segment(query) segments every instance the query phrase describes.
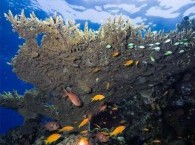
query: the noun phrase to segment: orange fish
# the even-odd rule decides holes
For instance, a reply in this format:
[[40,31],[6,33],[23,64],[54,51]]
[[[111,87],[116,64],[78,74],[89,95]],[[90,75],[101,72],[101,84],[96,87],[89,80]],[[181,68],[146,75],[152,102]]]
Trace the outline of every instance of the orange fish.
[[120,52],[118,51],[114,51],[113,53],[113,57],[116,57],[120,55]]
[[82,105],[82,103],[79,97],[74,93],[70,91],[68,91],[65,89],[64,88],[63,95],[64,97],[68,96],[68,97],[72,103],[76,106],[78,106],[78,107]]
[[79,133],[83,134],[87,134],[88,132],[88,130],[84,130]]
[[89,119],[87,118],[86,118],[79,124],[78,128],[79,126],[79,128],[85,125],[89,122]]
[[44,140],[46,145],[49,144],[50,144],[58,140],[61,136],[61,134],[59,134],[55,133],[51,135],[45,140]]
[[129,66],[133,65],[134,61],[132,60],[128,60],[124,62],[124,66]]
[[47,122],[44,126],[45,129],[49,131],[54,131],[60,128],[60,124],[55,121],[50,121],[52,122]]
[[113,130],[110,134],[110,136],[115,136],[123,132],[123,130],[127,127],[123,126],[119,126]]
[[92,101],[99,101],[105,98],[105,96],[100,94],[96,95],[90,99],[92,99]]
[[87,138],[85,137],[81,137],[77,145],[89,145],[89,142]]
[[66,126],[64,127],[58,131],[60,132],[67,131],[68,132],[73,130],[75,128],[71,126]]

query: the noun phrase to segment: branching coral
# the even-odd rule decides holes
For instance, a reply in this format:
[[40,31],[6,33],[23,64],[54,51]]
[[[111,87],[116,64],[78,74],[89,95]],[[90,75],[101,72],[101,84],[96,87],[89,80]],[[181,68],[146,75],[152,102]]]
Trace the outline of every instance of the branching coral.
[[[75,91],[85,95],[90,92],[102,91],[105,89],[105,84],[109,82],[113,85],[117,84],[119,80],[124,80],[128,82],[133,80],[135,73],[131,72],[131,70],[122,67],[124,62],[129,59],[139,60],[139,62],[148,61],[149,57],[147,59],[142,57],[143,48],[150,48],[145,50],[144,55],[146,56],[151,54],[151,50],[156,46],[161,47],[166,49],[167,47],[177,49],[172,45],[176,42],[185,39],[189,42],[189,46],[193,45],[194,33],[190,30],[178,33],[174,32],[165,34],[162,30],[157,33],[152,33],[150,29],[147,30],[144,36],[142,36],[144,25],[138,26],[133,26],[130,21],[125,21],[122,17],[107,20],[109,21],[101,26],[98,32],[94,32],[88,28],[88,24],[86,23],[83,31],[78,28],[79,25],[69,21],[63,22],[63,18],[55,14],[54,16],[42,21],[37,18],[33,12],[28,19],[24,14],[24,10],[20,15],[13,16],[10,10],[9,13],[4,15],[11,22],[14,28],[26,41],[20,48],[19,54],[13,59],[12,63],[16,74],[23,79],[34,84],[42,90],[46,90],[51,91],[57,89],[58,94],[61,87],[72,86]],[[37,45],[36,38],[38,34],[44,34],[40,47]],[[113,51],[117,51],[121,55],[118,57],[113,57],[112,55]],[[127,50],[128,43],[132,43],[132,48],[139,48],[137,49]],[[139,72],[140,75],[142,71],[142,66],[140,69],[134,70]],[[106,45],[110,46],[112,49],[106,49]],[[172,43],[163,43],[168,40]],[[144,63],[140,63],[141,66]]]
[[[136,38],[137,39],[138,37],[136,36],[140,36],[139,39],[141,39],[141,33],[140,31],[144,29],[144,25],[138,26],[134,26],[129,20],[125,21],[122,17],[121,15],[119,18],[115,17],[113,19],[109,18],[108,17],[108,22],[107,22],[101,26],[98,35],[98,37],[103,44],[103,42],[106,44],[110,44],[114,47],[116,48],[119,47],[125,47],[128,41],[130,41]],[[129,40],[127,39],[132,38]]]
[[[192,29],[186,30],[179,32],[174,31],[167,33],[160,31],[154,34],[150,28],[144,31],[144,25],[138,26],[133,26],[130,21],[126,21],[121,17],[112,19],[108,19],[108,22],[102,25],[98,31],[96,32],[88,28],[88,24],[86,23],[83,31],[79,29],[79,25],[69,21],[64,22],[60,16],[55,15],[45,20],[39,20],[32,12],[29,19],[24,15],[24,11],[19,15],[14,16],[10,11],[4,16],[12,23],[13,27],[21,37],[25,39],[25,43],[20,48],[18,55],[13,58],[12,63],[14,72],[22,79],[35,85],[38,90],[26,92],[22,98],[16,93],[6,93],[1,95],[0,100],[0,105],[3,106],[17,109],[27,119],[39,116],[47,116],[57,120],[61,125],[70,124],[75,121],[80,121],[83,116],[90,112],[95,112],[101,105],[101,101],[117,103],[121,102],[125,109],[130,110],[134,104],[138,115],[133,117],[134,122],[142,118],[140,122],[131,125],[128,129],[134,132],[139,129],[143,128],[151,114],[145,116],[145,106],[139,102],[144,103],[144,98],[148,101],[155,99],[150,97],[145,97],[138,98],[137,91],[148,89],[154,89],[157,84],[161,84],[169,77],[195,67],[194,48],[193,50],[195,34]],[[69,100],[62,97],[62,90],[68,86],[74,93],[78,95],[84,105],[80,107],[72,106]],[[91,101],[91,97],[97,94],[101,94],[106,97],[98,102]],[[37,45],[37,35],[43,34],[41,45]],[[66,138],[63,143],[71,142]],[[73,135],[73,142],[76,138]],[[129,105],[128,100],[132,100]],[[74,124],[75,127],[80,124]]]
[[5,92],[2,94],[0,94],[0,102],[1,106],[4,106],[10,108],[17,109],[19,105],[20,106],[24,106],[22,105],[23,99],[23,97],[18,94],[17,91],[12,91],[14,92]]
[[[90,97],[100,93],[106,96],[104,101],[120,101],[127,97],[138,89],[138,90],[153,86],[155,84],[162,82],[167,75],[183,71],[190,66],[194,65],[193,49],[194,41],[194,33],[192,30],[182,31],[178,33],[174,31],[170,33],[164,33],[162,30],[154,35],[149,28],[142,37],[143,26],[134,26],[128,21],[123,20],[121,16],[120,18],[111,20],[101,26],[98,32],[94,32],[88,28],[88,24],[86,23],[83,31],[79,29],[78,25],[70,21],[63,22],[61,17],[55,15],[43,21],[38,19],[33,12],[29,19],[24,15],[24,11],[19,15],[14,16],[10,11],[5,16],[12,24],[15,30],[25,39],[25,43],[20,48],[18,55],[13,58],[12,63],[14,72],[22,79],[33,84],[42,92],[47,95],[35,95],[27,93],[26,98],[32,102],[42,110],[41,115],[47,114],[49,116],[58,120],[65,120],[69,122],[75,121],[74,113],[77,119],[83,115],[90,109],[96,109],[99,103],[91,103]],[[72,107],[70,102],[62,97],[62,88],[71,87],[72,91],[77,94],[83,103],[82,108]],[[44,34],[40,47],[37,43],[36,37],[40,34]],[[30,108],[26,105],[28,111],[37,114],[36,107]],[[174,54],[168,57],[164,55],[168,51]],[[131,62],[131,65],[123,65],[127,62]],[[131,44],[132,49],[128,49],[128,44]],[[38,98],[44,98],[37,102]],[[180,45],[173,45],[178,42]],[[180,53],[181,50],[187,53]],[[157,52],[155,47],[159,47]],[[23,114],[28,114],[24,110]],[[154,61],[151,61],[151,55],[152,57]],[[176,69],[172,70],[173,66]],[[146,86],[145,82],[149,83]],[[69,120],[66,119],[68,116]]]
[[35,39],[37,34],[41,33],[45,33],[44,38],[42,43],[43,45],[48,38],[53,39],[53,41],[57,40],[56,41],[55,45],[62,46],[66,49],[83,41],[89,40],[93,38],[95,34],[91,31],[88,32],[88,29],[87,24],[84,32],[79,29],[78,26],[80,25],[73,23],[75,22],[68,21],[64,24],[63,20],[61,16],[57,16],[56,14],[52,17],[43,21],[39,20],[33,12],[30,14],[30,18],[26,18],[24,14],[24,10],[23,10],[20,15],[15,15],[14,17],[10,10],[9,13],[4,16],[12,23],[15,30],[19,33],[20,37],[27,39]]
[[[98,78],[97,74],[91,73],[94,69],[107,66],[113,61],[109,53],[113,51],[104,49],[105,45],[111,43],[113,47],[121,45],[123,40],[126,39],[126,29],[129,29],[130,25],[129,21],[125,26],[125,23],[121,16],[117,22],[114,18],[114,21],[110,21],[102,26],[97,34],[88,28],[88,24],[86,23],[83,31],[79,29],[77,25],[72,22],[68,21],[64,24],[61,17],[55,15],[49,19],[42,21],[37,18],[34,13],[30,14],[30,18],[25,18],[24,11],[19,15],[13,16],[10,10],[8,14],[9,15],[5,14],[6,18],[13,24],[14,29],[18,32],[21,37],[25,38],[26,42],[21,46],[19,55],[13,59],[12,63],[14,67],[14,71],[23,79],[27,81],[38,85],[42,90],[46,89],[50,90],[54,88],[61,84],[69,82],[66,86],[75,83],[80,86],[81,90],[88,92],[92,89],[90,88],[96,84],[95,79]],[[36,38],[39,33],[44,34],[40,47],[37,45]],[[25,66],[29,69],[27,71],[23,71],[21,68]],[[41,86],[42,82],[46,85]],[[83,76],[88,73],[87,77]],[[82,80],[86,80],[83,84]],[[51,87],[47,88],[52,84],[52,88]],[[105,68],[100,69],[104,70]]]

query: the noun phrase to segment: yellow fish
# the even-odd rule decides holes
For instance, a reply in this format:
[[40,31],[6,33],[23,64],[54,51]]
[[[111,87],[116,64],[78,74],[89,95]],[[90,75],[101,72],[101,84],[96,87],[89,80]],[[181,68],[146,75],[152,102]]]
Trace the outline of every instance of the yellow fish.
[[134,61],[132,60],[128,60],[124,62],[124,66],[129,66],[133,65]]
[[114,53],[113,51],[113,57],[116,57],[120,55],[120,52],[119,51],[115,51]]
[[59,129],[59,132],[68,131],[66,132],[71,131],[75,128],[71,126],[66,126],[61,129]]
[[84,130],[79,133],[84,134],[88,133],[88,130]]
[[127,127],[123,126],[119,126],[113,130],[110,134],[110,136],[115,136],[123,132],[123,130]]
[[79,124],[78,128],[79,126],[79,128],[85,125],[89,122],[89,119],[87,118],[86,118]]
[[96,95],[90,99],[92,99],[92,101],[99,101],[105,98],[105,96],[103,95],[97,94],[99,95]]
[[61,136],[61,134],[53,133],[55,134],[50,135],[45,141],[45,143],[46,145],[54,142],[58,140]]

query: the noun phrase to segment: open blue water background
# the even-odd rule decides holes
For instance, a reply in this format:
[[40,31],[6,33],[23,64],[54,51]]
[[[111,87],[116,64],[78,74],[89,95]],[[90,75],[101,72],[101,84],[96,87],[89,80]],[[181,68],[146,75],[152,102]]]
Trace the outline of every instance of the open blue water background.
[[[33,87],[33,85],[27,83],[21,80],[12,72],[12,67],[6,62],[10,62],[12,57],[17,54],[18,49],[18,45],[21,45],[24,41],[23,39],[19,39],[17,33],[14,33],[12,30],[11,24],[5,19],[4,14],[11,10],[13,14],[20,14],[23,8],[28,17],[30,12],[34,11],[37,17],[41,19],[48,17],[56,10],[59,14],[63,15],[63,11],[68,13],[67,18],[72,19],[72,16],[76,16],[75,17],[76,22],[81,24],[80,26],[82,30],[85,21],[89,21],[89,27],[96,30],[99,29],[101,16],[105,14],[109,16],[109,14],[112,15],[116,14],[114,10],[118,10],[117,14],[123,14],[127,16],[136,20],[140,19],[142,20],[151,27],[153,31],[164,29],[166,32],[175,28],[175,24],[180,22],[185,14],[189,14],[192,18],[195,14],[195,0],[179,0],[178,3],[179,6],[172,5],[168,5],[168,1],[164,0],[164,3],[160,2],[157,0],[140,0],[136,1],[128,0],[106,0],[102,1],[90,0],[66,0],[24,0],[1,0],[0,3],[0,93],[16,90],[19,94],[23,94],[25,90]],[[0,107],[0,134],[7,133],[8,130],[22,124],[24,120],[23,117],[13,110]],[[138,8],[140,4],[144,6],[136,12],[132,12],[127,7],[133,3]],[[153,6],[155,10],[161,9],[156,13],[161,12],[159,17],[152,13]],[[54,2],[54,4],[52,3],[53,8],[48,6],[50,2]],[[58,5],[58,3],[64,4],[61,9]],[[183,5],[179,4],[181,2],[185,3]],[[164,15],[162,14],[164,11]]]

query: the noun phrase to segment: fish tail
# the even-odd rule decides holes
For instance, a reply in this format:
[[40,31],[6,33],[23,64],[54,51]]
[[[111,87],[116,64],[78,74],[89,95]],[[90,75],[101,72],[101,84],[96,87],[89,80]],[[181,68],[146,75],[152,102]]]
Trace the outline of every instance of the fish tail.
[[57,131],[58,133],[62,132],[62,129],[58,129]]
[[44,140],[45,144],[46,145],[49,143],[48,140]]
[[63,89],[63,96],[66,97],[68,96],[68,91],[65,89]]
[[110,137],[114,136],[116,136],[112,133],[109,134]]

